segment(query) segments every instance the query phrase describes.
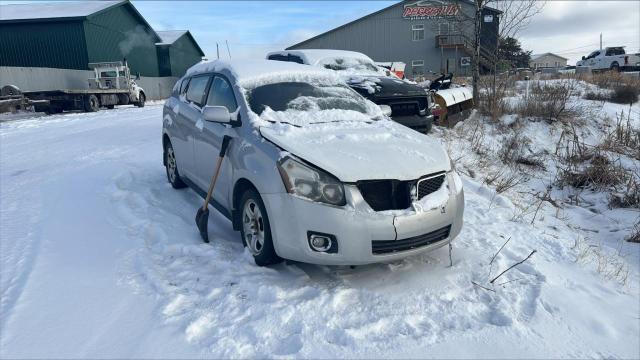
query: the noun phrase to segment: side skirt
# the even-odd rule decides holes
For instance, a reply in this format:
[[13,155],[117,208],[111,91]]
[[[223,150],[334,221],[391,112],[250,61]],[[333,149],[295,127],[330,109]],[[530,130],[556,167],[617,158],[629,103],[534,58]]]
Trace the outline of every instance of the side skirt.
[[[209,202],[214,208],[229,220],[233,222],[232,214],[222,205],[218,202],[212,197]],[[183,182],[186,184],[201,197],[205,200],[207,192],[202,189],[198,186],[192,181],[188,178],[184,176],[181,176]]]

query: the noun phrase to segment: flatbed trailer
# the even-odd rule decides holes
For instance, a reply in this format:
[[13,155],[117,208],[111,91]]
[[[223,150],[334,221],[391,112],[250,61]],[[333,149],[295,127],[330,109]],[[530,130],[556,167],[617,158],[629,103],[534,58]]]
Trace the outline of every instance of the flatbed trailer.
[[[61,89],[59,90],[29,91],[21,93],[30,100],[48,100],[48,104],[39,105],[35,105],[35,110],[53,114],[61,112],[65,110],[80,110],[88,112],[93,112],[98,111],[101,106],[111,109],[118,105],[126,105],[130,103],[129,90],[111,89]],[[137,102],[134,104],[140,107],[144,106],[144,101],[142,102]]]
[[144,90],[134,81],[125,58],[123,62],[112,62],[90,63],[89,67],[93,69],[94,77],[87,80],[89,89],[68,89],[52,90],[22,91],[15,85],[6,85],[0,90],[0,94],[3,98],[3,104],[7,105],[0,108],[6,108],[11,111],[32,106],[35,111],[53,114],[62,112],[66,110],[82,110],[88,112],[98,111],[102,106],[112,110],[117,105],[133,104],[139,107],[144,107],[146,97]]

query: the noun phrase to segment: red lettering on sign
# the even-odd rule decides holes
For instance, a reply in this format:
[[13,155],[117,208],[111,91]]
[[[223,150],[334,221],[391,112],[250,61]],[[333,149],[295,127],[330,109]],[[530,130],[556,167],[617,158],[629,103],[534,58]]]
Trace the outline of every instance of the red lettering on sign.
[[459,7],[456,5],[444,5],[442,6],[409,6],[405,7],[403,13],[403,17],[434,17],[453,16],[457,15],[459,11]]

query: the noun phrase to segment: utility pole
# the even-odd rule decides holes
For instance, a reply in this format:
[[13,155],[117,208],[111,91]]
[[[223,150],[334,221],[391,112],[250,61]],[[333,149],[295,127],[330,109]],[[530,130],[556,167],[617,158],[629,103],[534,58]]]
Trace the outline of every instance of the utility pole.
[[475,0],[476,10],[474,22],[474,29],[475,33],[473,46],[474,46],[473,52],[472,67],[473,65],[472,72],[473,94],[474,101],[478,102],[479,96],[480,65],[480,35],[482,19],[482,9],[484,0]]

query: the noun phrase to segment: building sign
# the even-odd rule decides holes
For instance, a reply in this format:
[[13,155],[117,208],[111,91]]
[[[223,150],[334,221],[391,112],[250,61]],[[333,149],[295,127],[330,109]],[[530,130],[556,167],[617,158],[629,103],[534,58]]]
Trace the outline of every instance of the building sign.
[[450,17],[456,16],[459,11],[458,5],[436,0],[423,0],[404,5],[403,18],[413,20],[434,19]]
[[461,57],[460,60],[460,66],[464,67],[472,65],[471,64],[471,57]]

